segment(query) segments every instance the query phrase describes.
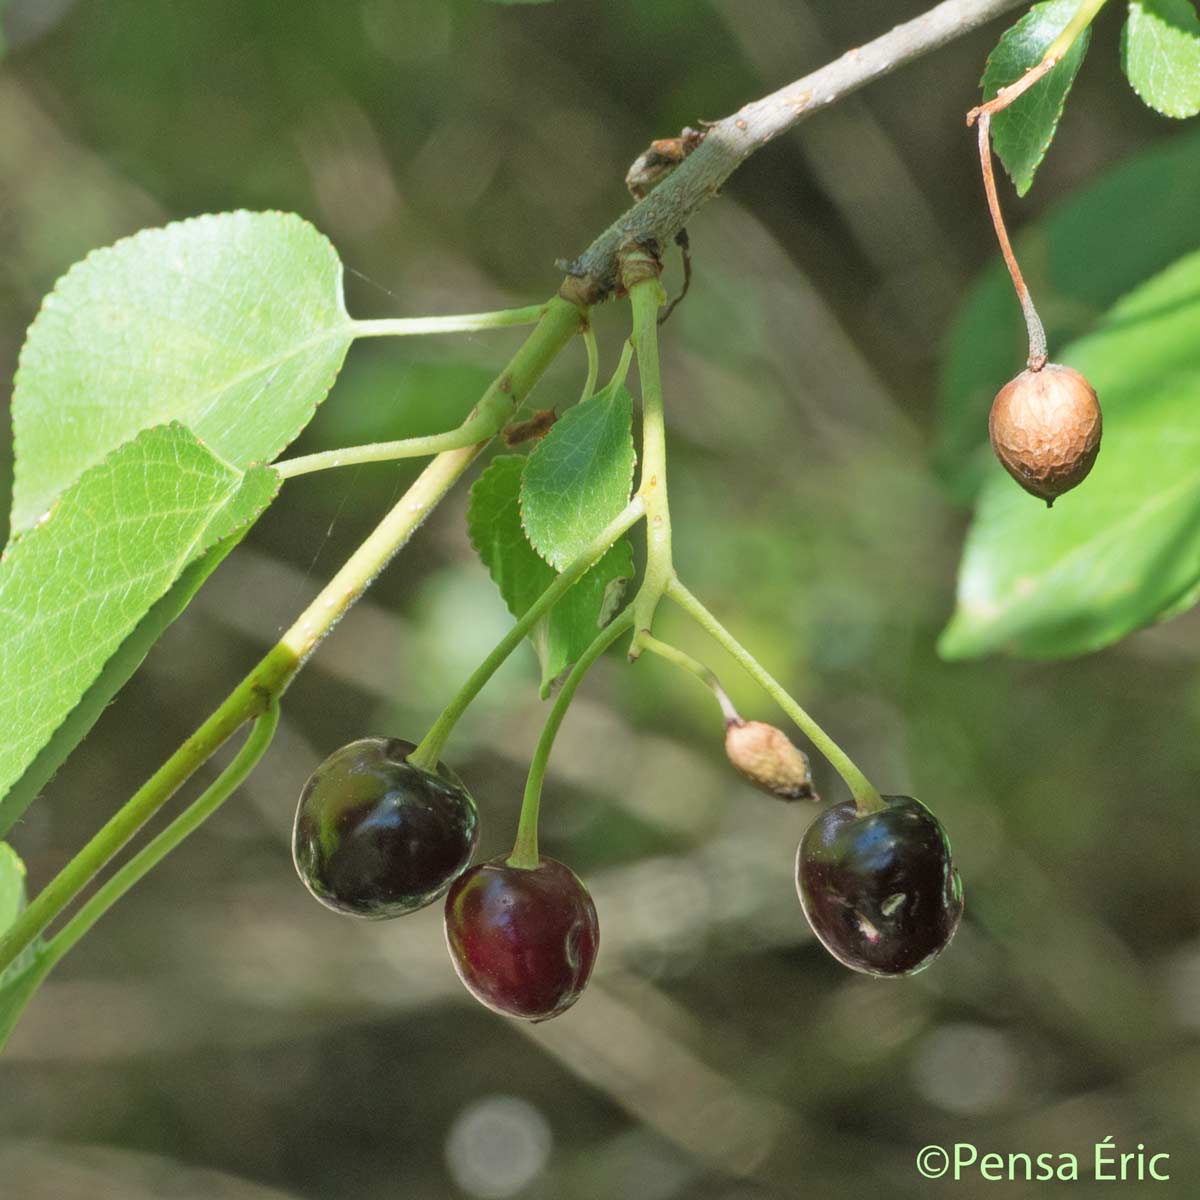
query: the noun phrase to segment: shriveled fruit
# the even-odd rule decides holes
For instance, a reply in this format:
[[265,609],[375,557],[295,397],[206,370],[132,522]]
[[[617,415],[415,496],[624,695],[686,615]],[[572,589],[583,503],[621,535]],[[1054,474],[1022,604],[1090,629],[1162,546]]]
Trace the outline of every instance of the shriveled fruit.
[[597,953],[599,936],[597,913],[586,887],[573,872],[559,861],[543,857],[536,868],[513,867],[504,856],[474,867],[455,882],[445,904],[445,933],[452,961],[462,982],[480,1002],[498,1012],[536,1022],[554,1017],[574,1004],[588,982]]
[[834,805],[814,821],[801,840],[796,861],[797,887],[804,912],[817,938],[834,957],[854,970],[879,976],[902,976],[921,970],[946,948],[959,925],[963,911],[961,880],[953,865],[949,840],[936,817],[914,798],[885,795],[883,810],[860,815],[852,801]]
[[812,783],[808,758],[777,728],[765,722],[737,720],[729,722],[726,729],[725,745],[727,756],[734,767],[755,786],[772,795],[785,800],[817,799]]
[[1010,474],[1024,489],[1052,505],[1054,499],[1079,484],[1091,470],[1100,446],[1103,419],[1096,394],[1084,376],[1067,366],[1047,362],[1040,370],[1024,370],[1001,389],[994,400],[989,419],[989,432],[994,452]]
[[298,873],[307,888],[320,902],[339,912],[370,918],[394,917],[419,909],[438,899],[469,864],[478,839],[477,806],[459,778],[440,762],[435,774],[406,761],[416,746],[400,739],[373,737],[351,742],[327,758],[308,780],[300,797],[293,833],[293,856]]

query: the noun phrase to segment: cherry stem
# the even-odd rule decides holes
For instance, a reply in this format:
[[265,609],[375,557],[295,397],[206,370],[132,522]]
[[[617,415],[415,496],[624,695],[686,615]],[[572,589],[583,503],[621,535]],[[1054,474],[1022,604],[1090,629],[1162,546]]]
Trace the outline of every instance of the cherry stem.
[[633,343],[636,348],[642,406],[642,450],[641,475],[637,495],[644,499],[646,510],[647,563],[643,581],[633,601],[634,628],[630,657],[634,661],[641,652],[641,639],[651,631],[654,616],[669,581],[674,575],[671,522],[668,499],[665,419],[658,344],[658,312],[666,297],[659,280],[657,260],[641,250],[627,255],[624,268],[630,274],[629,293],[633,315]]
[[599,371],[599,358],[597,342],[593,328],[590,321],[583,331],[583,339],[587,356],[587,374],[580,399],[581,403],[591,398],[594,393]]
[[717,641],[760,685],[802,731],[831,764],[845,782],[854,797],[859,814],[864,815],[882,810],[885,806],[880,794],[851,759],[783,687],[718,620],[697,597],[682,584],[677,577],[672,577],[665,594],[677,604]]
[[1041,60],[1013,83],[1005,87],[1000,88],[992,99],[970,110],[966,118],[967,125],[972,126],[984,116],[990,116],[1005,109],[1054,68],[1061,60],[1061,55],[1055,56],[1049,51]]
[[1009,239],[998,200],[991,154],[990,121],[992,116],[1006,109],[1057,66],[1094,19],[1107,0],[1081,0],[1078,8],[1038,62],[1013,83],[999,89],[993,98],[969,111],[965,120],[968,126],[978,123],[978,138],[982,173],[989,209],[1003,256],[1025,319],[1029,342],[1028,368],[1033,371],[1040,371],[1048,359],[1045,331],[1019,267]]
[[617,387],[625,383],[633,358],[634,346],[632,337],[625,339],[617,367],[605,388]]
[[106,881],[48,943],[50,955],[55,963],[86,933],[105,912],[168,854],[212,815],[243,783],[269,748],[279,723],[280,709],[278,701],[273,699],[265,711],[254,721],[244,742],[230,763],[204,792]]
[[558,731],[579,685],[593,664],[633,623],[633,608],[630,604],[598,635],[580,657],[568,675],[556,697],[541,734],[531,761],[524,792],[517,834],[512,854],[507,861],[509,866],[521,869],[535,869],[540,863],[538,840],[538,824],[541,794],[548,761]]
[[409,763],[427,770],[434,770],[447,740],[457,722],[495,672],[529,633],[532,628],[554,605],[608,550],[620,537],[642,518],[646,507],[639,496],[634,496],[626,507],[558,576],[516,622],[475,670],[439,716],[421,742],[408,757]]
[[992,161],[990,135],[991,112],[983,111],[978,114],[978,141],[982,175],[989,209],[1000,247],[1025,319],[1029,344],[1027,364],[1030,370],[1039,372],[1046,363],[1048,358],[1045,331],[1013,251],[1003,218],[997,193]]
[[164,829],[105,881],[53,938],[34,948],[32,961],[14,981],[15,1010],[6,1015],[10,1027],[46,976],[111,907],[222,805],[241,785],[256,766],[271,743],[279,721],[279,701],[273,700],[254,722],[242,746],[229,764],[209,787]]
[[714,672],[695,658],[678,648],[662,641],[650,634],[643,633],[638,641],[641,648],[677,665],[697,677],[711,689],[721,710],[726,726],[740,725],[744,722]]

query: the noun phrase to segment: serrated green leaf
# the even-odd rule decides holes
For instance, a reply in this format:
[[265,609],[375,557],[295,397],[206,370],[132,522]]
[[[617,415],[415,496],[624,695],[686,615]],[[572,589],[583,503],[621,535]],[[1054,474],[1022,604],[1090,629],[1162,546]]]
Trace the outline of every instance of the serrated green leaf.
[[1137,95],[1150,107],[1170,118],[1187,118],[1200,113],[1200,19],[1193,4],[1186,0],[1130,0],[1128,17],[1121,37],[1121,61],[1123,70]]
[[[1066,99],[1085,54],[1091,31],[1085,28],[1059,63],[1045,76],[1009,106],[993,116],[991,123],[993,146],[1020,195],[1025,196],[1057,130]],[[988,58],[981,84],[985,101],[993,98],[1000,89],[1014,82],[1039,63],[1045,53],[1079,8],[1079,0],[1047,0],[1036,5],[1004,34]]]
[[1191,254],[1131,294],[1115,307],[1099,328],[1064,351],[1062,359],[1084,373],[1096,388],[1104,410],[1104,437],[1098,461],[1087,481],[1046,509],[1017,488],[997,464],[983,492],[960,567],[958,607],[939,644],[943,655],[954,660],[1000,650],[1031,658],[1054,658],[1086,653],[1113,642],[1176,607],[1200,580],[1200,426],[1194,418],[1200,401],[1200,253]]
[[90,255],[59,280],[30,329],[20,358],[13,399],[15,461],[12,530],[27,530],[83,472],[144,429],[177,421],[192,430],[214,453],[236,468],[270,461],[298,434],[332,385],[353,336],[342,298],[341,265],[331,244],[304,220],[288,214],[239,212],[197,218],[140,233]]
[[[527,461],[522,455],[497,456],[472,487],[468,512],[468,526],[471,540],[514,617],[521,617],[557,576],[557,571],[533,550],[522,527],[519,504],[523,473]],[[622,539],[577,583],[534,628],[529,636],[541,664],[543,698],[554,680],[574,662],[614,613],[613,594],[633,574],[632,551],[627,539]]]
[[628,504],[636,457],[632,437],[632,397],[624,385],[611,386],[567,411],[527,459],[521,490],[521,520],[531,545],[556,569],[561,570],[574,560]]
[[8,545],[0,561],[0,699],[0,797],[18,780],[96,679],[106,663],[191,561],[256,517],[274,496],[280,479],[273,469],[259,466],[245,473],[218,459],[183,426],[169,425],[147,430],[89,470],[57,500],[44,521]]
[[[1084,333],[1117,299],[1200,244],[1195,197],[1200,194],[1200,131],[1180,135],[1130,160],[1063,203],[1017,239],[1017,251],[1053,347]],[[972,498],[995,464],[987,437],[987,414],[996,391],[1023,366],[1026,353],[1025,329],[1004,264],[997,257],[971,290],[950,331],[940,382],[939,473],[961,501]],[[1138,212],[1137,237],[1129,237],[1129,212]]]
[[149,611],[106,663],[97,678],[20,777],[0,800],[0,837],[9,830],[37,797],[67,757],[86,736],[105,709],[140,665],[164,631],[183,611],[204,582],[251,528],[248,523],[216,544],[188,567],[167,592]]

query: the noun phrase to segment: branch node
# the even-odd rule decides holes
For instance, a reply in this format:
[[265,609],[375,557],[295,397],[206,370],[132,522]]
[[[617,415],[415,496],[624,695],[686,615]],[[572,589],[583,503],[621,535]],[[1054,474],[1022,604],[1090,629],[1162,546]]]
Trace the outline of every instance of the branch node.
[[662,275],[663,265],[658,242],[653,239],[646,240],[628,239],[621,247],[618,253],[621,285],[626,292],[637,284],[652,279],[657,280]]

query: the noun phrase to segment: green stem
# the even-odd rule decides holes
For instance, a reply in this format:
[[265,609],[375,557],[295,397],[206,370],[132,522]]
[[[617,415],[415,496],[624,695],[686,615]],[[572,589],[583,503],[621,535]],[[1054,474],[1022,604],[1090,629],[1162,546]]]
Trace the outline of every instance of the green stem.
[[0,1048],[27,1003],[54,967],[115,903],[164,857],[211,815],[245,780],[269,746],[278,723],[279,711],[277,702],[273,701],[256,720],[244,744],[234,759],[207,790],[98,889],[54,938],[39,948],[23,974],[0,1026]]
[[435,769],[445,744],[458,720],[492,676],[535,625],[553,606],[607,551],[627,531],[644,515],[645,509],[641,497],[635,496],[628,505],[558,576],[516,622],[475,670],[436,720],[422,741],[408,757],[408,762],[428,770]]
[[412,318],[388,318],[350,321],[354,337],[402,336],[470,332],[535,324],[542,318],[548,307],[545,303],[519,308],[480,313]]
[[[513,410],[511,403],[485,405],[481,403],[460,426],[444,433],[342,448],[300,456],[275,463],[274,468],[284,480],[306,474],[340,467],[426,456],[467,448],[494,437]],[[368,321],[357,321],[352,324],[356,336],[381,336],[390,334],[456,332],[528,324],[538,321],[549,309],[548,303],[518,309],[460,316]],[[583,329],[589,364],[589,383],[594,386],[597,354],[594,334],[589,323]]]
[[469,420],[457,429],[444,433],[386,442],[381,442],[316,453],[276,462],[273,467],[284,480],[306,474],[339,467],[425,456],[466,448],[494,435],[497,429],[486,430],[483,423]]
[[711,689],[721,709],[726,725],[741,723],[741,718],[731,700],[713,671],[690,655],[676,647],[662,641],[643,631],[639,640],[641,648],[671,662],[694,675]]
[[633,359],[634,345],[632,336],[623,343],[621,352],[617,366],[607,385],[607,388],[618,387],[624,384]]
[[1044,54],[1043,61],[1052,60],[1056,63],[1068,52],[1076,40],[1091,23],[1104,5],[1107,0],[1082,0],[1078,8],[1070,20]]
[[[0,971],[13,962],[178,789],[243,723],[262,714],[273,699],[279,697],[310,655],[401,548],[483,448],[483,443],[438,455],[281,638],[208,719],[117,812],[34,899],[0,939]],[[552,360],[577,334],[584,311],[557,297],[544,306],[543,318],[476,406],[476,413],[507,412],[526,397]]]
[[279,702],[273,699],[264,712],[255,720],[245,741],[235,757],[208,789],[104,883],[50,941],[45,951],[52,965],[58,962],[107,911],[168,854],[205,821],[239,788],[260,760],[272,741],[279,721]]
[[633,313],[633,341],[636,347],[642,404],[643,437],[641,476],[638,494],[644,498],[647,518],[647,565],[643,582],[633,602],[634,634],[630,658],[639,656],[643,636],[651,630],[654,614],[670,580],[674,574],[671,525],[667,491],[665,421],[658,344],[658,310],[666,298],[660,283],[655,276],[633,284],[629,289]]
[[533,869],[539,865],[538,828],[540,800],[546,769],[556,736],[567,710],[580,683],[592,665],[633,623],[632,606],[627,606],[593,641],[580,657],[564,682],[554,702],[543,729],[530,764],[513,852],[507,861],[511,867]]
[[591,398],[595,391],[599,370],[599,355],[597,342],[592,325],[589,323],[582,333],[587,356],[587,373],[582,393],[580,399],[581,403]]
[[668,585],[666,594],[727,650],[776,702],[834,767],[850,789],[860,813],[865,814],[882,810],[884,803],[879,793],[849,757],[782,686],[685,586],[674,577]]

